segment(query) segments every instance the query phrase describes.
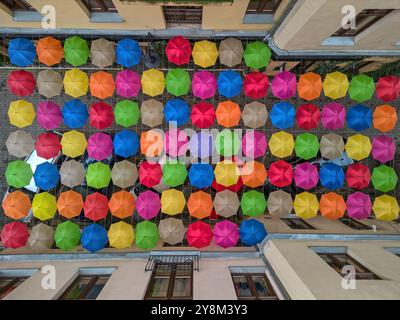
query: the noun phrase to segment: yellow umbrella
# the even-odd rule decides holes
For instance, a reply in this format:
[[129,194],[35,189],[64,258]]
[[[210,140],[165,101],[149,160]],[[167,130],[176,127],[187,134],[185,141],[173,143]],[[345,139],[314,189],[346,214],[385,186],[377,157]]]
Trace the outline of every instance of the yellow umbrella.
[[88,75],[84,72],[78,69],[73,69],[66,71],[63,81],[65,93],[75,98],[86,95],[88,90],[89,80]]
[[123,221],[122,221],[115,223],[111,224],[111,225],[108,232],[108,237],[110,246],[119,249],[128,248],[131,246],[134,239],[134,233],[133,229],[131,225]]
[[373,206],[373,210],[377,219],[379,220],[386,221],[390,221],[395,220],[398,218],[400,209],[397,201],[394,197],[386,195],[381,195],[383,196],[378,196],[375,200]]
[[206,68],[215,65],[216,61],[218,57],[218,51],[215,43],[207,40],[201,40],[203,41],[199,41],[195,42],[193,49],[192,54],[194,61],[195,64],[204,68]]
[[48,220],[54,217],[55,214],[57,210],[57,205],[55,196],[52,195],[47,192],[43,192],[41,193],[35,194],[32,203],[32,208],[33,216],[38,219],[42,221]]
[[304,219],[308,219],[316,216],[319,208],[319,203],[317,198],[315,194],[312,194],[308,192],[303,192],[299,194],[296,194],[294,202],[293,201],[294,210],[297,216]]
[[143,72],[141,80],[142,88],[143,93],[152,97],[163,94],[163,93],[165,86],[165,80],[163,72],[160,71],[155,69],[150,69]]
[[183,192],[179,191],[175,189],[170,189],[162,192],[161,199],[161,211],[166,214],[171,215],[175,215],[183,212],[186,202]]
[[11,124],[17,127],[22,128],[28,126],[32,124],[35,117],[35,111],[33,107],[32,103],[28,102],[24,100],[18,100],[10,103],[9,107],[8,112],[9,119]]
[[292,134],[282,131],[272,134],[269,143],[269,147],[271,151],[272,155],[273,155],[280,158],[284,158],[290,156],[293,152],[294,147],[295,145],[294,140]]
[[349,83],[348,80],[347,75],[337,71],[336,71],[326,75],[325,79],[323,83],[323,88],[325,96],[326,96],[332,99],[338,99],[346,96],[347,91],[349,87]]
[[236,163],[233,162],[229,160],[225,160],[216,164],[214,171],[216,182],[226,187],[236,184],[238,180],[240,175],[240,171],[236,164]]
[[70,130],[72,131],[65,132],[61,140],[62,150],[63,154],[70,157],[74,158],[83,155],[87,146],[87,141],[84,134],[75,130]]
[[350,136],[347,141],[345,146],[345,150],[347,154],[350,158],[358,161],[364,159],[368,157],[371,151],[372,147],[371,143],[368,137],[360,134],[356,134],[351,136]]

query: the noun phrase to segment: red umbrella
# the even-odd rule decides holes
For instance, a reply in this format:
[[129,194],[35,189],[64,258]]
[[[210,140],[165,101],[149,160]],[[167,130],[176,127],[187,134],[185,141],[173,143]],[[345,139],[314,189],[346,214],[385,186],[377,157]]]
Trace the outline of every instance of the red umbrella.
[[99,102],[92,105],[91,106],[89,111],[90,125],[95,128],[101,130],[102,130],[109,127],[113,124],[114,118],[114,113],[112,107],[106,103],[102,102]]
[[189,40],[181,36],[177,36],[169,40],[165,50],[166,50],[166,54],[169,61],[177,65],[179,65],[188,64],[190,60],[192,50],[191,47]]
[[304,104],[299,107],[296,112],[296,122],[299,127],[305,130],[309,130],[317,128],[318,125],[320,120],[320,111],[318,107],[312,104]]
[[285,187],[291,184],[293,177],[293,171],[292,166],[288,163],[282,160],[280,160],[271,164],[271,165],[268,172],[270,183],[275,186],[280,187]]
[[150,188],[160,183],[162,176],[162,170],[160,164],[147,161],[143,161],[140,165],[139,170],[139,179],[141,184],[146,186]]
[[200,221],[196,221],[198,222],[191,223],[188,227],[188,229],[186,235],[187,240],[189,245],[197,248],[201,248],[209,245],[212,239],[213,235],[212,229],[211,229],[210,225],[206,224],[207,223]]
[[92,220],[93,221],[97,221],[103,219],[107,216],[108,210],[108,200],[106,196],[100,193],[96,192],[87,196],[84,203],[84,213],[85,217]]
[[395,100],[399,97],[400,93],[400,78],[392,75],[388,75],[388,76],[381,77],[378,81],[376,88],[376,93],[377,97],[385,102],[389,102],[390,101]]
[[10,73],[7,79],[7,83],[9,91],[15,95],[20,96],[28,96],[32,94],[35,88],[36,82],[32,73],[28,72],[24,70],[18,70]]
[[267,95],[267,91],[269,86],[269,83],[267,75],[263,73],[259,72],[252,72],[248,74],[247,74],[244,81],[244,85],[243,83],[245,95],[253,99],[257,99],[265,97]]
[[204,102],[199,102],[201,103],[195,104],[193,105],[190,117],[193,124],[197,127],[201,129],[210,127],[214,124],[215,118],[216,118],[214,109],[212,104]]
[[62,147],[60,141],[59,137],[55,133],[45,132],[46,133],[42,133],[37,137],[36,141],[35,146],[37,153],[38,156],[46,159],[50,159],[56,157],[59,153]]
[[349,187],[354,189],[361,190],[368,187],[370,181],[371,175],[370,171],[368,166],[360,163],[356,163],[351,165],[347,168],[346,175],[346,180]]
[[16,221],[4,225],[4,227],[0,235],[1,242],[2,242],[4,247],[9,248],[17,248],[25,246],[26,243],[29,237],[28,229],[26,225],[20,222]]
[[239,176],[237,183],[228,187],[222,185],[217,183],[215,179],[214,180],[212,183],[212,187],[218,192],[225,190],[229,190],[234,192],[238,192],[243,186],[242,178],[240,177]]

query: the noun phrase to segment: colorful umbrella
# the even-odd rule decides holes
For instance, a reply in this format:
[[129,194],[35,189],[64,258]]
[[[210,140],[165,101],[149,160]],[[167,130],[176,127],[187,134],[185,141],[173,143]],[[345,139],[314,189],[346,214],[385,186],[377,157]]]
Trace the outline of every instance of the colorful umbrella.
[[296,115],[296,123],[298,127],[303,129],[305,130],[309,130],[316,129],[318,126],[320,119],[320,112],[318,107],[312,104],[304,104],[297,108]]
[[347,212],[348,216],[355,219],[367,219],[370,214],[372,207],[371,201],[369,195],[366,194],[361,192],[354,192],[356,193],[349,194],[347,198],[346,204]]
[[393,160],[395,155],[396,150],[396,146],[393,138],[389,136],[381,135],[373,137],[372,148],[372,155],[374,159],[379,161],[383,163],[386,162]]
[[190,185],[199,188],[205,188],[211,186],[212,183],[214,179],[214,174],[212,166],[210,164],[202,163],[195,163],[190,166],[188,177],[189,176]]
[[67,38],[64,42],[64,48],[65,60],[70,64],[76,67],[81,65],[86,64],[90,54],[88,45],[87,41],[78,36],[74,36]]
[[228,128],[236,126],[238,126],[240,121],[241,115],[241,113],[239,105],[229,100],[227,100],[219,103],[217,108],[215,112],[217,123],[222,126]]
[[271,58],[272,53],[270,49],[265,42],[258,41],[254,41],[247,44],[243,56],[245,62],[247,66],[253,69],[260,69],[267,66]]
[[136,204],[136,209],[140,217],[144,218],[142,219],[150,220],[156,217],[160,211],[161,207],[161,203],[160,198],[158,194],[150,190],[143,191],[145,192],[140,193],[137,199]]
[[372,111],[368,107],[361,105],[355,105],[357,106],[353,106],[348,109],[346,118],[349,128],[354,130],[357,131],[361,131],[370,128],[372,124]]
[[236,96],[240,95],[243,83],[243,81],[239,73],[234,71],[228,70],[219,73],[218,80],[217,79],[218,90],[219,94],[229,99]]
[[344,215],[346,208],[346,204],[342,196],[337,194],[333,192],[328,192],[330,193],[323,194],[320,199],[319,208],[322,216],[326,218],[331,220],[335,220],[340,218]]
[[282,101],[274,104],[270,113],[270,118],[273,126],[274,126],[282,130],[293,127],[294,125],[295,114],[295,110],[294,106],[290,103]]
[[238,228],[236,224],[227,220],[217,222],[214,227],[214,236],[215,244],[219,246],[224,248],[235,247],[240,237]]
[[249,161],[244,164],[240,169],[241,169],[241,177],[244,185],[252,188],[256,188],[263,185],[267,177],[267,172],[265,168],[263,163],[256,161]]
[[185,181],[188,173],[185,164],[173,160],[171,161],[167,161],[163,166],[163,183],[169,186],[174,187],[184,184]]
[[263,127],[266,123],[268,116],[268,112],[265,105],[259,102],[255,101],[250,103],[246,104],[242,112],[242,116],[243,122],[246,126],[255,129],[261,127]]
[[173,218],[168,218],[160,221],[158,227],[160,236],[163,241],[171,245],[175,245],[183,242],[183,240],[185,233],[185,228],[183,224],[182,220]]
[[149,99],[142,102],[140,113],[141,113],[141,119],[143,124],[146,125],[150,127],[154,127],[158,126],[162,124],[164,115],[163,110],[163,105],[162,103],[158,101],[153,99]]
[[270,183],[275,186],[280,188],[288,186],[291,184],[293,177],[293,171],[292,166],[288,163],[282,160],[278,160],[280,161],[273,162],[270,166],[268,172]]
[[10,92],[15,95],[22,97],[31,95],[34,91],[36,83],[33,74],[30,72],[22,70],[18,70],[10,73],[7,78],[7,85]]
[[188,137],[184,131],[174,128],[167,131],[167,132],[165,136],[165,149],[167,154],[172,157],[176,157],[181,156],[185,154],[188,148]]
[[121,65],[127,68],[131,68],[139,63],[142,56],[142,52],[138,42],[135,40],[125,38],[118,41],[116,48],[116,62]]
[[39,126],[44,129],[49,130],[54,129],[60,126],[63,118],[62,115],[59,105],[54,103],[50,101],[43,101],[38,103],[37,116],[37,121]]
[[88,147],[87,145],[88,156],[93,159],[100,161],[105,159],[109,157],[112,153],[113,149],[113,143],[110,135],[106,134],[102,132],[98,132],[90,136],[88,140]]
[[76,129],[77,128],[81,128],[85,125],[87,120],[89,116],[86,106],[84,103],[77,99],[68,100],[64,105],[62,109],[62,113],[65,125],[70,128]]
[[347,155],[352,159],[359,161],[368,157],[371,151],[372,147],[371,143],[368,137],[363,135],[357,134],[349,137],[346,143],[345,148]]
[[2,207],[6,216],[11,218],[17,220],[21,219],[27,216],[31,208],[31,204],[29,196],[21,191],[17,190],[6,194],[6,195],[2,203]]
[[195,133],[193,134],[190,139],[189,144],[189,149],[194,158],[199,158],[204,159],[209,157],[212,155],[214,148],[214,138],[212,134],[207,132],[199,131],[201,132]]
[[61,145],[59,137],[57,134],[49,132],[46,132],[39,134],[36,140],[35,145],[36,151],[38,156],[47,159],[55,158],[60,152],[61,148]]
[[345,97],[349,86],[347,75],[337,71],[330,73],[327,74],[323,83],[323,88],[325,96],[326,96],[334,100],[340,98]]
[[43,162],[45,163],[42,163],[37,166],[33,176],[35,184],[38,188],[42,189],[47,191],[56,187],[60,179],[60,177],[57,166],[48,162]]
[[158,184],[161,180],[162,176],[162,172],[161,167],[159,163],[153,163],[148,161],[144,161],[140,164],[139,169],[139,177],[140,183],[149,188]]
[[228,190],[222,190],[224,191],[217,192],[215,196],[213,204],[216,214],[223,217],[228,218],[231,216],[236,215],[240,205],[240,202],[236,192],[235,194],[235,192]]
[[81,194],[77,192],[72,190],[67,190],[69,191],[62,192],[59,196],[57,200],[57,209],[60,215],[68,219],[70,219],[76,217],[80,215],[83,209],[84,203]]
[[192,107],[190,117],[193,124],[195,126],[200,129],[207,128],[211,127],[214,123],[215,118],[216,118],[213,105],[209,103],[203,102],[199,102],[201,103],[194,104]]
[[209,245],[213,237],[213,233],[210,225],[207,224],[202,221],[196,221],[198,222],[191,223],[188,228],[186,235],[187,240],[189,245],[193,247],[200,248],[201,248],[205,247]]
[[297,187],[307,190],[314,188],[317,186],[319,179],[318,170],[316,166],[312,164],[306,162],[296,165],[294,172],[294,180]]
[[97,189],[101,189],[106,187],[109,185],[111,178],[111,172],[109,166],[105,164],[100,162],[95,162],[97,163],[93,163],[89,164],[86,174],[86,181],[88,186]]
[[227,66],[232,68],[236,65],[241,64],[242,59],[244,50],[242,44],[242,42],[238,39],[236,39],[231,37],[221,41],[218,52],[219,53],[219,57],[220,63]]
[[392,130],[395,128],[397,121],[397,115],[396,108],[393,107],[388,105],[383,105],[376,107],[376,108],[373,114],[373,127],[378,130],[382,132],[387,132]]
[[28,102],[24,100],[19,100],[15,101],[12,101],[9,106],[8,113],[9,120],[11,124],[19,128],[27,127],[28,126],[32,124],[35,117],[35,111],[33,107],[32,103]]
[[75,98],[86,95],[88,90],[89,83],[89,79],[86,73],[78,69],[71,69],[67,71],[66,70],[63,81],[65,93]]
[[119,249],[129,248],[131,246],[135,236],[134,237],[134,232],[132,226],[123,221],[122,221],[115,223],[111,224],[110,229],[109,227],[108,235],[110,247],[116,248]]
[[81,243],[83,248],[93,253],[102,249],[106,246],[108,242],[108,238],[106,229],[104,227],[94,223],[87,226],[83,228],[82,232]]
[[323,85],[322,82],[320,75],[317,74],[312,72],[308,72],[300,76],[297,89],[298,91],[298,96],[303,99],[309,101],[319,98],[322,90]]
[[63,82],[61,76],[61,74],[53,70],[49,69],[47,70],[43,70],[38,73],[36,84],[37,83],[38,94],[45,96],[47,98],[51,98],[60,95],[63,87]]
[[95,193],[89,194],[86,198],[84,204],[84,213],[85,217],[93,221],[97,221],[106,218],[109,209],[108,206],[108,200],[106,196],[100,193],[96,192]]
[[295,150],[296,156],[300,158],[305,160],[309,160],[316,157],[318,153],[320,145],[319,146],[318,138],[316,135],[308,133],[303,133],[298,135],[297,136],[295,142]]
[[136,225],[136,234],[135,243],[137,247],[144,250],[148,250],[153,248],[156,246],[159,239],[159,235],[157,226],[155,223],[148,221],[142,221]]
[[165,87],[165,80],[163,72],[158,70],[152,69],[150,69],[143,72],[141,81],[143,94],[149,95],[149,96],[153,97],[158,95],[162,95]]
[[372,173],[371,180],[373,185],[375,189],[384,192],[388,192],[394,190],[395,190],[398,180],[398,178],[394,169],[394,168],[385,165],[381,165],[379,166],[374,168]]
[[375,216],[378,220],[387,221],[392,221],[398,219],[400,210],[399,205],[396,199],[396,198],[387,195],[383,195],[375,198],[374,203],[372,208],[375,214]]
[[320,181],[322,186],[326,188],[331,190],[335,190],[340,188],[343,187],[345,176],[343,169],[339,165],[332,163],[324,163],[320,168],[319,175],[320,173]]
[[165,49],[165,52],[167,56],[168,61],[178,65],[188,64],[189,63],[192,52],[191,46],[189,40],[181,36],[175,36],[169,40]]
[[112,74],[102,71],[98,71],[90,75],[90,89],[91,95],[97,98],[101,99],[105,99],[113,96],[115,88],[115,85]]
[[158,130],[155,129],[147,131],[141,133],[140,144],[141,154],[145,155],[147,157],[155,157],[159,156],[162,152],[164,147],[164,142],[163,133]]
[[38,40],[36,44],[36,50],[39,62],[40,62],[50,67],[60,63],[64,55],[64,51],[60,41],[50,36],[48,36]]
[[371,176],[371,174],[368,166],[364,164],[358,163],[356,163],[349,166],[348,167],[346,173],[346,180],[349,187],[354,189],[361,190],[367,188],[369,184]]
[[214,96],[216,92],[217,88],[217,82],[215,77],[213,73],[206,71],[199,71],[194,74],[192,80],[192,91],[194,96],[199,98],[203,100],[205,100]]
[[203,40],[201,41],[196,41],[194,45],[192,53],[193,59],[195,64],[203,68],[206,68],[215,65],[216,61],[218,57],[218,53],[217,48],[215,43],[207,40]]
[[6,180],[8,185],[17,188],[21,188],[25,186],[29,185],[33,175],[31,167],[29,164],[21,160],[14,160],[16,161],[9,162],[7,166],[7,168],[5,172]]
[[140,91],[141,87],[141,80],[139,75],[135,72],[128,69],[124,69],[126,70],[120,71],[118,72],[116,76],[115,83],[117,95],[121,96],[125,98],[137,97]]
[[81,232],[79,226],[69,221],[67,221],[62,223],[58,224],[54,235],[55,241],[57,247],[64,251],[68,251],[73,249],[78,245],[81,238]]
[[167,123],[173,122],[175,126],[180,126],[185,124],[189,121],[190,113],[190,108],[187,102],[181,99],[170,99],[172,100],[168,100],[165,106],[164,111],[164,116]]
[[92,64],[100,68],[104,68],[112,66],[114,62],[115,58],[115,43],[102,38],[91,41],[90,55]]
[[265,135],[263,132],[252,130],[248,131],[247,131],[243,137],[242,142],[242,146],[243,154],[247,157],[251,158],[252,159],[264,156],[266,152],[267,148],[267,140]]
[[172,69],[168,71],[166,78],[166,88],[169,93],[177,97],[188,94],[190,88],[191,80],[188,72],[182,69],[176,68],[178,69]]
[[255,190],[251,190],[243,193],[243,195],[241,199],[240,204],[243,214],[247,216],[252,216],[252,217],[264,215],[267,204],[266,200],[263,194],[264,193],[259,192]]
[[190,216],[194,217],[198,219],[202,219],[210,216],[212,212],[213,206],[213,202],[210,194],[203,191],[197,191],[190,194],[187,204]]
[[75,160],[70,160],[62,163],[62,164],[59,171],[61,178],[61,184],[62,184],[71,188],[74,188],[75,186],[82,185],[84,181],[85,174],[85,170],[84,169],[83,164]]
[[33,216],[38,219],[42,221],[48,220],[53,218],[55,216],[57,209],[57,205],[55,196],[52,195],[47,192],[43,192],[34,195],[32,203],[32,208]]
[[333,133],[322,135],[320,143],[320,148],[321,156],[330,160],[335,159],[341,157],[345,147],[344,144],[343,137]]
[[272,81],[271,85],[272,93],[277,97],[283,100],[288,99],[292,97],[296,94],[296,89],[297,85],[296,76],[295,74],[287,71],[283,71],[278,73],[277,73]]
[[11,63],[19,67],[26,67],[33,64],[36,57],[36,52],[34,43],[30,40],[23,38],[14,38],[9,41],[8,51],[8,55]]
[[249,220],[244,220],[241,224],[239,230],[240,235],[240,239],[242,243],[248,246],[252,246],[257,244],[263,241],[263,240],[267,235],[264,224],[255,219],[247,219]]
[[166,214],[169,215],[175,215],[183,212],[184,208],[186,204],[186,200],[184,195],[182,191],[179,191],[175,189],[170,189],[162,192],[161,197],[161,212]]
[[222,185],[223,186],[228,187],[237,183],[240,175],[239,169],[236,164],[236,163],[229,160],[224,160],[222,161],[217,163],[214,170],[215,178],[215,179],[217,183]]
[[360,103],[369,100],[373,97],[375,90],[375,84],[373,78],[369,76],[362,74],[361,74],[352,78],[349,89],[349,94],[351,99],[355,101]]
[[5,248],[17,248],[24,247],[28,241],[29,235],[28,229],[26,225],[17,221],[5,224],[2,230],[0,235],[0,239],[2,243]]
[[113,124],[114,120],[114,114],[113,110],[111,106],[103,102],[98,102],[90,106],[89,113],[89,121],[91,126],[99,130],[101,130],[105,129],[109,127]]
[[234,155],[238,154],[240,147],[241,143],[239,138],[236,132],[228,129],[224,129],[218,133],[215,139],[215,146],[217,153],[225,157],[230,157]]
[[346,112],[344,106],[340,104],[335,102],[331,102],[323,106],[321,114],[321,119],[323,128],[329,130],[335,130],[343,128],[345,122]]
[[[228,186],[224,186],[223,184],[218,183],[216,179],[214,180],[212,184],[212,188],[217,192],[228,190],[235,192],[239,192],[240,190],[243,186],[242,178],[239,176],[236,182],[237,183],[232,184]],[[240,174],[240,170],[239,173],[237,174]],[[236,169],[239,170],[239,168]]]
[[47,225],[43,223],[39,223],[32,227],[28,241],[28,244],[30,249],[39,250],[45,250],[49,249],[53,246],[54,240],[54,231],[52,227]]
[[137,168],[135,164],[126,160],[124,160],[115,163],[111,171],[111,175],[113,184],[121,188],[127,188],[135,184],[136,181],[138,177],[138,172]]
[[115,116],[115,120],[117,124],[124,127],[128,127],[133,126],[137,124],[139,120],[140,114],[138,103],[133,101],[127,100],[122,100],[118,102],[117,102],[115,106],[114,114]]
[[112,215],[122,219],[132,216],[134,212],[135,208],[135,203],[134,196],[129,192],[125,190],[122,190],[117,192],[113,193],[108,203],[109,208]]
[[285,132],[284,131],[280,131],[271,135],[271,137],[269,141],[269,147],[272,155],[273,155],[279,158],[284,158],[288,157],[292,155],[295,144],[293,137],[293,135]]
[[28,156],[31,153],[35,146],[35,144],[31,134],[22,130],[18,130],[11,133],[8,137],[5,143],[8,153],[13,156],[20,158]]
[[291,214],[291,213],[293,209],[293,202],[292,198],[290,194],[282,190],[278,190],[270,193],[267,202],[268,210],[270,215],[279,217],[283,217]]
[[316,195],[308,192],[303,192],[299,194],[296,194],[293,204],[294,210],[296,215],[299,217],[303,219],[308,219],[316,216],[319,208],[319,205],[318,200]]
[[389,102],[390,101],[395,100],[399,97],[400,93],[400,78],[396,76],[392,75],[388,75],[380,78],[376,86],[376,93],[377,97],[385,102]]
[[253,99],[258,99],[263,98],[267,95],[267,91],[269,86],[269,83],[267,75],[263,73],[259,72],[251,72],[246,75],[243,84],[245,96],[249,97]]
[[116,133],[113,140],[114,150],[115,155],[117,155],[125,158],[136,155],[139,149],[140,144],[139,139],[139,138],[136,132],[125,130],[123,130]]

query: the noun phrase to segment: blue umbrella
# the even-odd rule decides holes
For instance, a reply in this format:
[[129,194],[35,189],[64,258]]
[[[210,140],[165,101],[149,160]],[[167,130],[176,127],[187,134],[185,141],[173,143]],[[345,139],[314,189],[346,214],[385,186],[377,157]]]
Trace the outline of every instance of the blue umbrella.
[[123,130],[115,134],[113,142],[114,147],[114,151],[116,155],[121,156],[125,158],[132,156],[133,156],[138,152],[139,146],[139,138],[136,132],[134,132],[127,130]]
[[34,177],[34,181],[36,186],[41,189],[47,191],[56,187],[60,178],[60,175],[57,166],[48,162],[43,162],[45,163],[40,164],[37,166],[33,177]]
[[190,115],[190,110],[189,106],[184,100],[180,99],[172,99],[167,102],[165,106],[164,111],[165,120],[168,122],[176,122],[178,127],[179,126],[183,125],[188,122]]
[[282,101],[275,104],[274,104],[270,113],[270,118],[273,125],[278,128],[283,130],[294,126],[295,114],[295,109],[293,105],[287,102]]
[[138,42],[134,40],[126,38],[123,39],[119,41],[118,42],[116,48],[116,59],[117,63],[126,67],[129,68],[138,64],[139,64],[142,54],[141,49]]
[[347,119],[348,127],[356,131],[359,131],[367,129],[371,127],[372,123],[372,110],[367,107],[363,105],[359,104],[351,107],[348,110],[346,118]]
[[104,248],[106,245],[108,241],[107,232],[105,228],[104,227],[94,223],[87,226],[83,228],[81,240],[82,247],[91,252],[95,252]]
[[198,188],[205,188],[211,186],[212,183],[214,179],[214,174],[212,166],[209,164],[199,163],[195,163],[190,167],[189,172],[189,180],[191,185]]
[[243,83],[243,81],[239,73],[229,70],[227,71],[223,71],[219,74],[217,82],[218,86],[218,90],[219,94],[226,97],[227,98],[232,98],[232,97],[240,95]]
[[62,110],[63,119],[66,126],[73,129],[80,128],[84,126],[89,116],[86,105],[78,99],[73,99],[66,102],[63,107]]
[[9,43],[8,52],[11,63],[20,67],[25,67],[33,64],[36,57],[36,50],[33,42],[27,39],[23,38],[12,39]]
[[321,185],[331,190],[334,190],[342,187],[344,183],[345,177],[344,171],[343,171],[342,167],[336,164],[331,163],[327,163],[323,165],[322,165],[319,172],[320,176]]
[[258,244],[259,243],[264,239],[267,234],[267,233],[263,224],[257,220],[255,219],[250,219],[248,220],[244,220],[240,226],[239,230],[241,242],[244,244],[249,246]]

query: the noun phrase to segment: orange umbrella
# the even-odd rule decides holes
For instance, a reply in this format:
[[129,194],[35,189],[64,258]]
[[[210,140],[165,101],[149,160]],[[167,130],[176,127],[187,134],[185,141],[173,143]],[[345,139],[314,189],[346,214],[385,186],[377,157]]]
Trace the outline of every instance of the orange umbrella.
[[229,100],[222,102],[219,103],[217,108],[215,112],[216,118],[219,125],[229,128],[229,127],[238,126],[240,121],[241,116],[241,112],[238,104],[233,102]]
[[60,41],[50,36],[42,38],[37,42],[36,49],[37,55],[40,62],[48,66],[52,66],[59,63],[62,59],[64,55],[63,48]]
[[70,219],[79,216],[82,211],[84,203],[81,194],[75,191],[72,190],[68,190],[70,191],[62,192],[58,198],[57,203],[57,208],[60,215],[66,217],[64,218]]
[[203,191],[198,191],[193,193],[192,193],[189,198],[187,204],[190,215],[196,218],[201,219],[205,218],[211,215],[212,210],[213,206],[213,202],[210,194],[207,193]]
[[135,204],[134,197],[130,192],[123,190],[122,190],[113,194],[110,200],[109,201],[109,208],[112,214],[113,215],[121,219],[132,216],[133,213],[135,208]]
[[114,92],[115,88],[115,84],[113,79],[112,74],[103,71],[100,71],[93,73],[90,78],[90,87],[91,95],[100,99],[105,99],[112,96]]
[[373,127],[378,130],[382,132],[387,132],[392,130],[395,128],[397,121],[397,113],[395,108],[389,105],[383,105],[376,107],[376,108],[373,114]]
[[7,195],[3,201],[2,205],[5,215],[13,219],[18,220],[27,216],[31,208],[31,204],[30,199],[28,195],[18,190],[13,192],[7,194]]
[[298,96],[308,101],[310,101],[319,97],[320,97],[321,92],[323,87],[321,76],[317,74],[312,72],[308,72],[300,76],[298,83]]
[[148,131],[142,132],[140,140],[140,145],[141,153],[146,156],[149,157],[156,157],[160,155],[162,153],[163,149],[164,142],[163,141],[163,136],[161,132],[157,130],[153,129]]
[[328,219],[333,220],[343,217],[344,213],[346,209],[346,204],[342,196],[337,194],[333,192],[329,192],[321,196],[320,203],[320,209],[321,215]]
[[256,161],[249,161],[251,162],[246,162],[244,166],[240,168],[241,175],[243,184],[252,188],[255,188],[263,185],[265,180],[267,177],[267,171],[265,168],[263,163]]

